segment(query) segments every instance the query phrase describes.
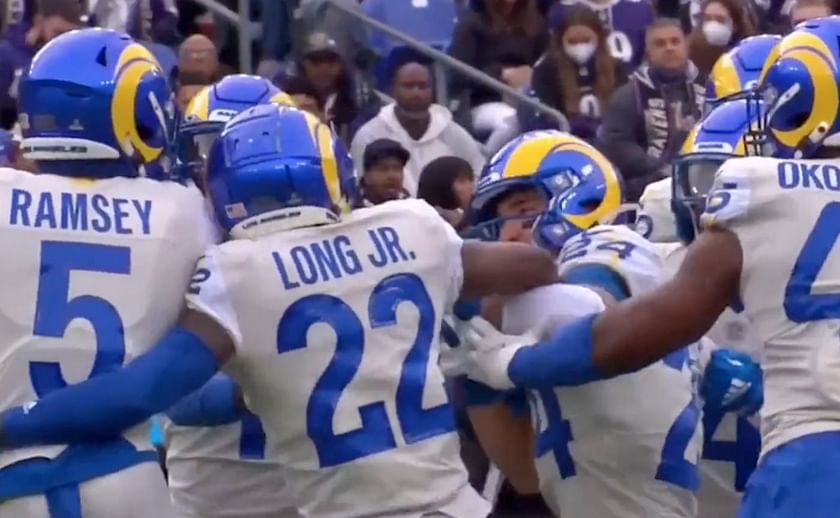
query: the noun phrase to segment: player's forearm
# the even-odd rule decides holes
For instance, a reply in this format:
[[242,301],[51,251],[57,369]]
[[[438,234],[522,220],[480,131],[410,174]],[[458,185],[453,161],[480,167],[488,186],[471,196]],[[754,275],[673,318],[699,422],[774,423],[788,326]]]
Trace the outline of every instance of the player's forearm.
[[464,243],[462,253],[464,276],[462,291],[462,298],[481,298],[492,295],[509,295],[518,294],[533,288],[555,283],[559,281],[553,256],[546,251],[537,247],[516,243],[488,243],[471,241]]
[[237,384],[229,377],[221,373],[215,375],[210,381],[198,390],[184,398],[167,411],[167,415],[176,425],[185,426],[209,427],[230,424],[240,420],[245,408],[241,398],[241,392]]
[[536,389],[560,386],[576,386],[610,377],[593,364],[592,325],[598,314],[593,314],[560,327],[547,339],[533,345],[520,348],[515,354],[508,365],[507,373],[515,386],[531,389]]
[[2,434],[0,447],[10,448],[44,444],[60,444],[111,439],[127,429],[169,408],[177,401],[204,385],[219,369],[217,359],[197,335],[177,327],[165,337],[157,346],[122,369],[50,393],[35,404],[11,409],[2,415]]
[[624,301],[605,310],[593,324],[594,363],[602,372],[616,375],[640,369],[661,359],[669,354],[701,339],[727,305],[723,302],[708,310],[698,305],[686,304],[685,293],[692,293],[676,286],[672,280],[650,293]]

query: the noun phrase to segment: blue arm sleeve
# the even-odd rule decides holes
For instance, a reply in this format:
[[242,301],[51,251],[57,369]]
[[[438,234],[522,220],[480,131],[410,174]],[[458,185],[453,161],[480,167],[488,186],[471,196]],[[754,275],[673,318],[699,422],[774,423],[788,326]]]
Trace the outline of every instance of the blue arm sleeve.
[[140,423],[155,414],[166,410],[179,400],[204,385],[217,371],[219,366],[215,357],[198,336],[184,329],[176,328],[161,340],[152,350],[138,358],[124,368],[51,393],[34,404],[11,409],[2,415],[2,447],[20,447],[41,444],[61,444],[112,439],[124,430]]
[[592,361],[592,327],[597,314],[593,314],[562,326],[548,339],[533,345],[521,348],[514,356],[508,366],[508,375],[515,385],[529,389],[535,389],[559,386],[575,386],[608,378],[595,367]]
[[200,426],[209,427],[229,424],[239,421],[244,414],[243,410],[237,402],[237,385],[231,378],[223,374],[219,373],[200,389],[187,396],[167,411],[168,417],[176,424],[182,426]]

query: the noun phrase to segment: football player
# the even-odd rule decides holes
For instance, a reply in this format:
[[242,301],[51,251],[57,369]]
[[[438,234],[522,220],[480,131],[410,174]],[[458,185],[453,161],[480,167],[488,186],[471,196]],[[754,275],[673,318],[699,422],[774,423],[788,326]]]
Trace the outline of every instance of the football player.
[[[266,457],[266,438],[260,418],[245,409],[234,408],[233,402],[238,389],[231,377],[220,373],[204,388],[168,411],[170,420],[165,421],[166,445],[166,462],[170,492],[179,516],[185,518],[284,518],[297,516],[296,511],[288,506],[289,497],[283,494],[285,484],[279,464]],[[228,76],[198,92],[185,111],[176,139],[177,168],[182,176],[192,178],[203,185],[205,181],[206,162],[211,146],[229,120],[249,107],[269,103],[293,107],[292,99],[266,79],[256,76],[240,74]],[[233,411],[224,413],[226,403]]]
[[705,111],[710,111],[716,106],[726,101],[741,98],[753,90],[758,82],[762,68],[772,51],[782,38],[778,35],[764,34],[745,38],[717,59],[707,79],[705,93]]
[[[661,243],[670,277],[678,271],[685,254],[685,243],[691,242],[697,232],[691,214],[703,211],[709,186],[713,181],[715,172],[729,157],[760,156],[762,152],[760,136],[756,135],[756,127],[763,115],[763,103],[742,99],[726,101],[718,105],[696,126],[687,139],[674,165],[673,186],[670,178],[649,186],[639,201],[643,214],[640,218],[653,240]],[[725,411],[708,400],[703,407],[704,440],[703,457],[700,464],[701,486],[698,497],[701,518],[713,518],[736,515],[747,480],[755,468],[760,448],[760,440],[757,418]],[[706,335],[715,342],[747,354],[755,361],[760,362],[763,348],[739,304],[726,309]],[[737,358],[741,363],[748,363],[746,358]]]
[[537,248],[518,244],[463,242],[433,208],[418,199],[393,201],[345,215],[348,197],[342,179],[348,174],[334,152],[335,135],[313,116],[300,110],[264,105],[249,109],[230,121],[212,148],[208,170],[208,188],[218,219],[233,239],[209,249],[198,263],[186,297],[187,307],[178,324],[153,350],[124,369],[54,393],[32,406],[14,408],[4,413],[0,445],[15,447],[67,437],[83,440],[105,437],[175,402],[205,383],[222,365],[240,385],[249,408],[262,418],[268,437],[268,455],[283,464],[294,506],[304,515],[324,517],[383,516],[483,517],[490,507],[469,485],[438,360],[441,316],[460,297],[509,294],[557,281],[552,256]]
[[[25,155],[37,164],[38,176],[7,168],[0,175],[0,240],[6,253],[0,271],[4,286],[0,309],[4,336],[0,350],[0,410],[12,408],[67,386],[115,369],[151,348],[176,321],[196,259],[211,242],[211,227],[200,191],[171,180],[169,150],[174,129],[173,96],[161,67],[147,49],[123,34],[99,28],[69,32],[52,40],[36,56],[20,87],[20,117]],[[59,516],[163,518],[173,516],[169,495],[149,438],[148,422],[137,421],[138,426],[94,445],[59,440],[60,445],[0,452],[0,516],[21,518]]]
[[[700,454],[699,406],[696,399],[687,349],[641,371],[604,382],[559,389],[544,385],[530,392],[535,447],[533,451],[541,492],[556,515],[566,518],[616,518],[662,516],[695,517],[699,478],[696,465]],[[568,284],[543,287],[505,301],[500,327],[509,334],[533,333],[539,339],[561,324],[637,294],[649,292],[663,280],[663,263],[655,246],[626,226],[597,224],[613,215],[621,207],[622,195],[617,171],[598,151],[574,136],[554,131],[530,132],[506,145],[491,161],[480,180],[471,206],[472,222],[481,226],[486,238],[531,243],[534,219],[540,217],[539,244],[556,253],[560,277]],[[497,418],[505,412],[492,405],[506,404],[473,389],[471,416],[476,430],[491,454],[513,479],[528,470],[510,464],[511,450],[516,451],[520,463],[531,463],[530,441],[522,441],[521,425]],[[548,200],[562,198],[560,205],[549,210]],[[502,443],[507,451],[501,452],[491,446]],[[528,481],[514,480],[520,487],[527,487]],[[510,439],[502,441],[497,436],[507,433]]]
[[[690,246],[676,276],[655,291],[560,328],[550,340],[566,354],[544,359],[553,383],[580,383],[642,368],[704,334],[730,304],[741,302],[764,348],[765,403],[761,410],[762,455],[747,486],[739,517],[801,517],[826,518],[836,516],[840,500],[835,481],[840,474],[840,350],[837,346],[837,322],[840,317],[840,260],[833,252],[840,228],[840,165],[837,148],[840,143],[840,77],[838,41],[840,18],[826,17],[805,22],[781,40],[766,64],[758,88],[768,107],[765,130],[774,158],[750,157],[728,160],[717,173],[700,221],[704,230]],[[513,370],[520,352],[514,352],[508,366]],[[505,358],[512,353],[504,347]]]

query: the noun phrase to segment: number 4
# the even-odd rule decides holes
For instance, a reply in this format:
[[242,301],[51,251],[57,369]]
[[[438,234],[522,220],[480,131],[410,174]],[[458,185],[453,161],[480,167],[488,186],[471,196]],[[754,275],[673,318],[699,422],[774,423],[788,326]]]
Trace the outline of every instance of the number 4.
[[836,242],[840,233],[840,202],[832,202],[824,207],[799,254],[786,287],[783,306],[787,317],[793,322],[800,323],[833,318],[840,318],[840,294],[834,293],[812,294],[812,288],[817,278]]

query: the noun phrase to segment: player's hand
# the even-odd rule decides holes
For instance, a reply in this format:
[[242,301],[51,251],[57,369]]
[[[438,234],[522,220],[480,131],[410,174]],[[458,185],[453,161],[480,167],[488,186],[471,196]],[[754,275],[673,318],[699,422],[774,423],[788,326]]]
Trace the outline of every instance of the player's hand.
[[744,416],[753,414],[760,409],[763,403],[763,373],[760,365],[746,354],[736,351],[722,348],[713,351],[704,372],[701,384],[700,392],[706,404],[726,412],[735,412]]
[[491,324],[479,316],[466,320],[456,319],[456,330],[462,342],[461,347],[466,348],[468,360],[467,371],[470,378],[498,390],[504,390],[514,388],[514,384],[508,374],[508,366],[512,358],[520,348],[533,344],[537,341],[530,335],[519,336],[507,335],[500,332]]

